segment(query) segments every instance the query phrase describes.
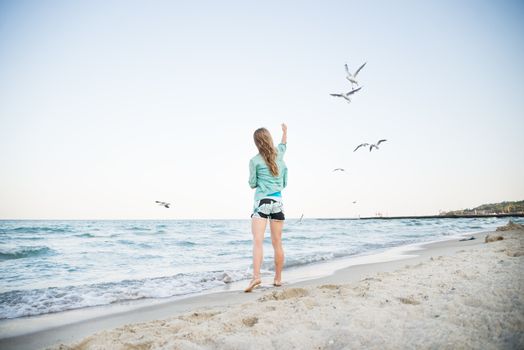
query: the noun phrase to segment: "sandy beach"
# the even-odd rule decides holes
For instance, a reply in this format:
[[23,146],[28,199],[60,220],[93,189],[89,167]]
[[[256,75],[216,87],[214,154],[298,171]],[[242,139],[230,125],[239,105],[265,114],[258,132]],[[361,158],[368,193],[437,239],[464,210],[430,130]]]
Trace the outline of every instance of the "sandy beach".
[[486,233],[475,234],[475,240],[465,241],[454,240],[428,244],[413,257],[390,262],[351,266],[326,277],[286,285],[280,289],[266,285],[250,294],[234,291],[201,296],[165,305],[160,305],[58,327],[32,334],[0,340],[1,348],[100,349],[304,349],[379,348],[397,349],[412,348],[434,348],[515,349],[524,348],[524,230],[490,233],[503,236],[502,240],[485,243]]
[[524,349],[524,164],[522,158],[524,122],[524,0],[494,1],[243,1],[30,1],[0,0],[0,337],[0,350],[265,350],[362,349],[367,350]]

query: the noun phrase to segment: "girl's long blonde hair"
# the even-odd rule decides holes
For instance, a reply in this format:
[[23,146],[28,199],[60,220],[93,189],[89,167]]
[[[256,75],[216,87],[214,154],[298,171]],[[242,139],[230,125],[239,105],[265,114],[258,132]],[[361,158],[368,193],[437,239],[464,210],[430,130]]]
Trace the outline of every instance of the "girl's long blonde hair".
[[253,136],[255,144],[260,154],[264,160],[273,176],[278,176],[279,172],[277,163],[276,162],[277,156],[277,152],[274,146],[272,138],[270,132],[265,128],[260,128],[255,131]]

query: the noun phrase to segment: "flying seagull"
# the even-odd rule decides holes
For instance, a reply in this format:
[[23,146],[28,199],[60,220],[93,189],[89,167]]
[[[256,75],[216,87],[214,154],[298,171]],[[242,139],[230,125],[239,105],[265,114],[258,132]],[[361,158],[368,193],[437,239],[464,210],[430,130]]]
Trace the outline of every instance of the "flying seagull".
[[335,168],[333,171],[333,172],[338,171],[345,171],[345,169],[341,168]]
[[341,97],[347,100],[348,103],[352,102],[351,101],[350,96],[355,93],[359,91],[362,87],[358,87],[357,89],[354,89],[346,93],[334,94],[329,94],[332,96],[337,97]]
[[304,216],[304,215],[303,213],[297,223],[301,223]]
[[370,145],[367,143],[363,143],[359,145],[354,149],[353,153],[354,152],[356,151],[361,147],[365,147]]
[[355,204],[358,202],[356,201],[351,202],[354,204]]
[[370,150],[369,148],[370,152],[371,152],[373,148],[376,148],[378,151],[379,147],[377,147],[381,144],[380,143],[387,141],[386,139],[382,139],[380,140],[375,144],[371,144],[370,146]]
[[369,150],[372,151],[373,148],[379,149],[378,145],[379,146],[382,142],[388,141],[385,139],[381,139],[375,144],[363,143],[359,145],[355,148],[353,152],[357,151],[358,149],[362,147],[366,147],[369,146]]
[[345,64],[346,78],[347,80],[351,82],[352,86],[352,88],[354,84],[358,86],[359,85],[357,80],[356,79],[356,78],[358,74],[367,63],[366,61],[365,63],[360,66],[355,72],[356,73],[352,74],[350,72],[347,64]]
[[172,205],[169,203],[160,201],[156,201],[154,202],[160,205],[160,206],[164,206],[166,208],[171,208],[168,206]]

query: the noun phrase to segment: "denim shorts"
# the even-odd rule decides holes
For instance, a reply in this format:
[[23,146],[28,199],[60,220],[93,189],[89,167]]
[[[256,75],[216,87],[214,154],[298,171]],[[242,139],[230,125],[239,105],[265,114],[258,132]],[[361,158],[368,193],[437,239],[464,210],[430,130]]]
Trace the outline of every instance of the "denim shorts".
[[273,220],[285,220],[283,209],[283,205],[281,197],[265,197],[257,201],[255,201],[253,213],[251,216],[253,218],[261,218]]

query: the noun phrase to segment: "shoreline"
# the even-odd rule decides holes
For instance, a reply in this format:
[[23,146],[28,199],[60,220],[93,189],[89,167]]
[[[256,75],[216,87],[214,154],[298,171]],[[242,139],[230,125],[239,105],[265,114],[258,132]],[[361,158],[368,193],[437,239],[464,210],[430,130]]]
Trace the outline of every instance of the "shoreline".
[[[73,310],[21,319],[14,319],[0,324],[11,336],[0,338],[0,346],[15,349],[31,349],[49,346],[60,342],[69,343],[103,330],[122,326],[130,323],[145,322],[172,317],[174,315],[204,307],[228,307],[256,300],[261,294],[276,290],[265,283],[253,293],[242,293],[245,281],[239,281],[216,290],[167,301],[163,300],[153,301],[149,300],[125,302],[118,305],[114,305]],[[284,284],[283,288],[298,288],[330,283],[348,283],[355,282],[369,274],[390,272],[408,265],[416,264],[431,255],[452,255],[458,250],[479,245],[484,242],[483,238],[488,232],[448,236],[445,240],[412,244],[391,248],[379,253],[342,259],[341,261],[333,261],[317,264],[308,268],[319,268],[324,271],[317,271],[317,276],[312,277],[310,273],[299,273],[286,279],[294,282]],[[475,240],[459,242],[457,237],[474,236]],[[285,275],[291,275],[302,268],[292,269]],[[34,331],[27,331],[31,326]],[[5,327],[9,322],[11,327]],[[69,322],[63,323],[66,318]],[[45,325],[47,329],[41,329]],[[25,326],[25,332],[21,331]]]
[[[189,298],[204,297],[209,294],[234,292],[243,291],[249,280],[245,279],[194,293],[163,298],[150,298],[123,300],[115,303],[91,306],[43,314],[0,320],[0,339],[16,337],[47,330],[49,328],[56,328],[68,324],[86,321],[90,319],[108,316],[119,313],[130,312],[156,305],[162,305],[171,303],[182,302]],[[422,242],[408,243],[400,246],[386,247],[353,255],[286,268],[284,286],[293,285],[297,283],[327,277],[342,269],[355,265],[361,265],[407,259],[415,256],[408,253],[423,249],[422,246],[443,241],[452,241],[462,237],[474,235],[476,233],[458,233],[448,236],[441,236],[437,239]],[[269,278],[267,275],[261,278]]]

